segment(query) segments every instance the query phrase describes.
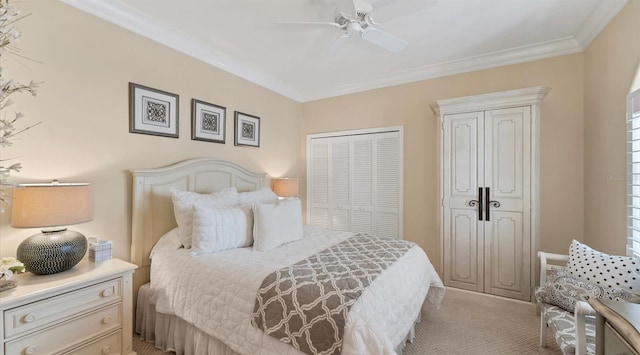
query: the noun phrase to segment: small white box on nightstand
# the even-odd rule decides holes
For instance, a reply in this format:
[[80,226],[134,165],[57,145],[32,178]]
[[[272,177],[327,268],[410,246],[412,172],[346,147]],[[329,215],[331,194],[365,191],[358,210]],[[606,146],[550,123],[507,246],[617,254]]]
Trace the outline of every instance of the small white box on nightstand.
[[88,237],[89,245],[89,260],[95,262],[100,262],[106,260],[112,259],[112,245],[113,245],[112,241],[105,240],[101,240],[95,237]]

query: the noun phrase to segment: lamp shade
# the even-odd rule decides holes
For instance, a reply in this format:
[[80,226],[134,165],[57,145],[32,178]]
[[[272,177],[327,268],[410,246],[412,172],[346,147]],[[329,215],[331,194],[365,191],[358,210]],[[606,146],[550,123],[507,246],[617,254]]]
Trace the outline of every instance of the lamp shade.
[[70,183],[54,183],[48,184],[25,184],[19,185],[13,190],[11,226],[18,228],[30,228],[43,227],[64,226],[91,221],[93,217],[92,187],[88,184]]
[[297,178],[277,178],[273,180],[273,190],[275,194],[281,197],[293,197],[298,196],[299,192],[299,182]]

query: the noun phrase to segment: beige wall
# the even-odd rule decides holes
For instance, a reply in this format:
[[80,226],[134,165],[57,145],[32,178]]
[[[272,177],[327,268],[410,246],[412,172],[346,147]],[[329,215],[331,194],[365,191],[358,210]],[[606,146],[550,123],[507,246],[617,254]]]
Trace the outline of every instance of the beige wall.
[[585,110],[585,241],[595,248],[611,253],[625,254],[626,220],[626,129],[625,120],[626,108],[625,97],[630,91],[640,63],[640,0],[630,0],[625,7],[593,42],[584,53]]
[[[549,86],[552,90],[542,103],[541,134],[541,249],[554,252],[566,251],[571,239],[583,240],[583,54],[574,54],[550,59],[407,84],[361,93],[311,102],[303,104],[302,135],[322,132],[399,125],[403,125],[405,137],[404,186],[404,237],[417,243],[425,249],[436,268],[440,265],[440,245],[437,212],[439,195],[437,183],[439,173],[437,163],[438,156],[436,118],[429,106],[437,100],[535,86]],[[304,138],[301,142],[302,150],[306,149]]]
[[[211,157],[232,160],[256,171],[263,171],[273,176],[300,176],[301,162],[297,148],[300,143],[299,132],[301,104],[267,90],[59,2],[42,0],[15,3],[23,12],[32,14],[17,24],[24,34],[20,44],[21,54],[41,62],[3,58],[3,76],[27,82],[32,79],[45,82],[37,97],[15,95],[16,104],[12,107],[26,114],[23,124],[43,121],[41,125],[26,133],[10,148],[2,148],[2,158],[17,156],[24,167],[21,173],[12,175],[12,182],[47,181],[56,178],[62,181],[89,182],[93,184],[95,197],[95,216],[94,221],[72,227],[83,233],[113,240],[115,244],[114,256],[129,260],[131,179],[129,169],[165,166],[191,157]],[[128,85],[130,81],[180,95],[180,139],[128,133]],[[227,107],[226,144],[191,141],[190,136],[190,101],[192,97]],[[234,147],[233,142],[233,115],[235,110],[261,116],[261,148]],[[36,233],[38,229],[14,229],[9,226],[10,212],[0,215],[0,256],[15,255],[16,246],[27,236]]]

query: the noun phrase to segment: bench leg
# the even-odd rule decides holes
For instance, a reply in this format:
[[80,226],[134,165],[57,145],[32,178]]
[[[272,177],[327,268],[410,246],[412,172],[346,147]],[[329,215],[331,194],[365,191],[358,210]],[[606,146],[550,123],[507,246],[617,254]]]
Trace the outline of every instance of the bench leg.
[[540,313],[540,320],[541,318],[540,325],[540,346],[543,347],[547,347],[547,331],[548,325],[546,320],[546,316],[543,308]]

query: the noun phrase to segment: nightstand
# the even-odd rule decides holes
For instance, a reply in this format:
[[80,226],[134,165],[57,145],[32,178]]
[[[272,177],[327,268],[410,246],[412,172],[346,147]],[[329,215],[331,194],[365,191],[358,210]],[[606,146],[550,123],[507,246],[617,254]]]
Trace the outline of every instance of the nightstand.
[[606,299],[598,299],[590,298],[589,303],[596,312],[596,354],[640,354],[640,304],[629,303],[625,302],[618,302]]
[[83,261],[70,270],[52,275],[35,275],[28,273],[18,275],[18,288],[0,292],[0,311],[2,318],[0,325],[0,355],[22,354],[26,355],[41,354],[135,354],[132,350],[132,328],[133,312],[132,275],[137,266],[119,259],[112,259],[97,263]]

